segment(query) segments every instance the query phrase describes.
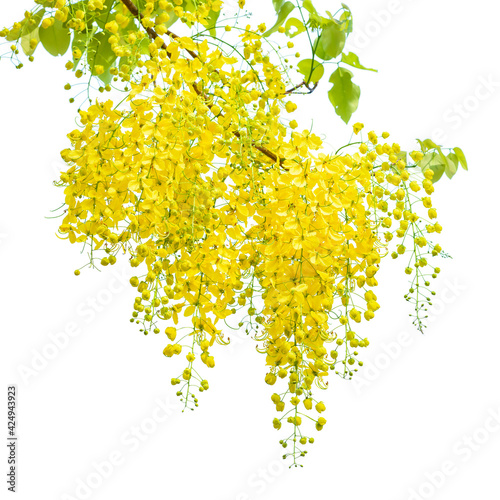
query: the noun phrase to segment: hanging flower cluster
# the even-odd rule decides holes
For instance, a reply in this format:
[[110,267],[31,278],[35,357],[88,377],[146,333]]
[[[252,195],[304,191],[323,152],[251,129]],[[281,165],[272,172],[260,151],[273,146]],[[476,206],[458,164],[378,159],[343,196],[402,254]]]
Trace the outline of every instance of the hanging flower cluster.
[[[90,267],[114,265],[120,259],[127,259],[134,270],[130,283],[137,291],[131,316],[143,333],[166,335],[164,356],[182,356],[186,361],[185,369],[171,380],[187,409],[198,405],[197,393],[210,388],[205,373],[215,366],[216,346],[228,344],[227,327],[233,322],[254,338],[268,368],[264,381],[277,389],[270,397],[278,412],[272,426],[286,431],[280,442],[295,463],[327,423],[317,389],[326,388],[329,372],[350,379],[362,364],[359,353],[370,341],[359,334],[361,323],[372,320],[380,306],[377,300],[377,274],[383,259],[406,257],[411,286],[405,298],[414,305],[414,324],[422,331],[427,305],[431,303],[430,281],[441,271],[429,259],[444,254],[434,238],[441,230],[431,198],[436,167],[428,160],[422,169],[424,154],[443,155],[428,142],[408,156],[386,134],[372,132],[334,153],[326,152],[319,137],[280,116],[297,110],[285,86],[289,83],[281,65],[273,62],[263,43],[262,30],[242,29],[239,48],[227,49],[196,36],[178,36],[168,31],[167,22],[174,15],[185,23],[207,26],[210,13],[220,9],[222,1],[203,1],[193,12],[183,10],[180,2],[146,2],[141,11],[130,0],[119,3],[111,19],[102,19],[99,43],[109,44],[111,53],[125,62],[105,70],[128,84],[126,98],[117,104],[103,98],[78,111],[81,126],[67,135],[72,145],[60,153],[68,166],[56,184],[64,189],[65,208],[59,236],[87,247]],[[83,32],[94,12],[106,9],[103,2],[88,0],[85,11],[57,0],[54,16],[44,18],[40,25],[47,28],[60,21],[76,32]],[[89,71],[99,76],[105,72],[101,65],[91,65],[92,51],[73,42],[71,69],[86,52],[86,60],[76,77]],[[353,125],[356,138],[362,134],[363,124]],[[154,19],[149,15],[156,9],[163,11]],[[142,31],[131,21],[139,21]]]

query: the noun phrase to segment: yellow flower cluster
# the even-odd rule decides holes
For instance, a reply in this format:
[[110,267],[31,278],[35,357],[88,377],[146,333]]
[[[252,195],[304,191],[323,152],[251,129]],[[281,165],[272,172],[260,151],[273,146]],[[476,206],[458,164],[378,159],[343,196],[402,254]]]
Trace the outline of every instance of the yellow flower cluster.
[[[210,387],[198,365],[214,368],[216,344],[229,344],[226,328],[233,323],[253,336],[268,368],[264,381],[276,390],[271,397],[278,413],[272,424],[277,429],[288,424],[290,431],[280,442],[294,462],[307,452],[303,446],[315,440],[304,427],[308,419],[319,432],[326,424],[324,403],[316,398],[314,388],[326,388],[329,372],[350,379],[362,364],[358,350],[370,345],[362,329],[380,307],[376,296],[377,276],[383,257],[408,257],[405,272],[412,282],[405,298],[415,306],[414,323],[422,331],[427,306],[431,303],[430,280],[440,272],[427,259],[445,253],[430,238],[442,229],[431,201],[433,170],[418,168],[422,152],[403,153],[397,143],[386,142],[390,134],[369,132],[363,141],[363,124],[353,125],[354,141],[334,154],[325,153],[321,139],[307,130],[300,132],[296,120],[280,120],[281,113],[292,113],[298,108],[287,93],[284,68],[264,51],[262,33],[265,27],[241,29],[240,46],[223,50],[222,45],[210,44],[206,37],[177,36],[168,30],[172,17],[207,26],[210,14],[221,9],[221,0],[204,0],[189,13],[181,0],[143,2],[140,13],[134,3],[123,0],[104,21],[100,17],[100,48],[109,45],[111,58],[120,58],[120,65],[107,68],[114,79],[126,82],[127,97],[120,103],[97,99],[78,112],[81,126],[67,135],[72,145],[60,153],[68,166],[57,184],[64,188],[65,210],[59,236],[88,247],[89,267],[114,265],[119,258],[127,258],[134,271],[129,283],[137,290],[130,321],[139,325],[142,333],[166,334],[165,357],[185,356],[186,368],[171,380],[187,409],[199,405],[194,391],[204,392]],[[40,23],[43,30],[61,21],[76,33],[86,30],[89,12],[105,12],[106,4],[99,0],[73,4],[58,0],[51,3],[54,12]],[[74,45],[67,69],[74,69],[87,50],[87,65],[97,76],[106,72],[103,65],[90,66],[90,47]],[[75,75],[81,78],[85,69],[82,65]]]
[[[131,266],[144,270],[130,280],[137,291],[132,320],[142,325],[143,333],[164,331],[171,343],[165,346],[164,356],[186,355],[187,367],[171,384],[183,384],[178,392],[188,408],[199,404],[192,387],[208,390],[208,383],[193,366],[198,357],[208,368],[214,367],[213,345],[228,343],[220,323],[234,315],[253,332],[270,368],[265,381],[272,386],[280,379],[288,381],[284,391],[271,397],[282,417],[274,419],[273,426],[280,429],[283,420],[292,425],[293,432],[281,445],[293,444],[292,458],[306,453],[299,447],[314,438],[302,435],[302,416],[310,417],[320,431],[327,421],[322,416],[312,417],[303,411],[322,413],[326,405],[313,399],[314,384],[324,387],[330,369],[347,378],[353,374],[358,349],[370,343],[355,332],[355,325],[373,318],[379,306],[374,290],[379,265],[394,234],[401,239],[393,256],[405,253],[404,238],[414,239],[415,265],[421,274],[428,262],[416,251],[428,246],[414,207],[419,189],[432,194],[432,171],[412,176],[396,144],[380,143],[373,132],[355,154],[327,155],[321,151],[322,141],[309,131],[291,132],[278,121],[283,107],[292,112],[296,107],[284,102],[284,87],[280,71],[261,54],[258,34],[245,35],[245,52],[261,62],[246,73],[235,68],[237,60],[187,37],[171,38],[165,49],[160,37],[149,44],[151,59],[145,62],[142,75],[132,86],[125,106],[115,107],[111,101],[96,102],[80,114],[82,127],[68,134],[73,146],[61,153],[70,168],[61,175],[67,211],[59,231],[72,242],[86,242],[94,265],[98,249],[105,252],[100,265],[113,265],[121,253],[128,254]],[[431,219],[436,215],[428,195],[421,200]],[[179,314],[191,318],[192,327],[179,327]],[[438,233],[442,228],[436,222],[422,229]],[[387,231],[395,223],[400,225],[394,232]]]

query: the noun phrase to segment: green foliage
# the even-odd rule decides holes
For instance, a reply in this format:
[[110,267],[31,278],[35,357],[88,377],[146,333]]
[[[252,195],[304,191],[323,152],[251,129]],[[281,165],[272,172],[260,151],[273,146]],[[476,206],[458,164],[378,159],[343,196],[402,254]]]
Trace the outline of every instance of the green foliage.
[[454,176],[458,169],[458,160],[457,156],[453,153],[449,153],[446,159],[445,172],[448,178],[450,178],[450,179]]
[[357,55],[351,52],[347,54],[343,53],[342,56],[341,60],[342,62],[358,69],[366,70],[371,71],[377,72],[378,70],[366,67],[361,64]]
[[46,28],[42,28],[39,33],[40,37],[40,40],[44,47],[51,55],[56,56],[64,55],[69,47],[71,39],[70,31],[68,27],[65,27],[61,21],[56,20],[53,25]]
[[216,38],[216,24],[218,19],[220,15],[220,10],[216,12],[216,11],[211,10],[207,19],[208,23],[207,28],[209,31],[212,37]]
[[317,14],[317,12],[315,8],[310,0],[303,0],[303,7],[311,14]]
[[346,35],[349,35],[353,30],[353,20],[352,13],[348,6],[342,2],[342,6],[344,10],[340,17],[340,21],[342,22],[342,28],[346,33]]
[[316,52],[317,56],[324,60],[330,60],[337,57],[342,53],[346,40],[346,34],[342,29],[341,24],[333,19],[326,27],[322,29],[316,43]]
[[429,168],[434,172],[433,183],[437,182],[442,176],[445,171],[445,167],[439,154],[435,151],[426,153],[422,159],[419,163],[420,168],[424,171]]
[[[353,27],[352,14],[348,6],[343,4],[338,20],[327,10],[328,18],[320,15],[314,6],[311,0],[303,0],[300,14],[304,15],[303,9],[310,15],[306,25],[298,19],[294,18],[289,19],[285,26],[285,34],[291,38],[307,30],[309,36],[316,35],[311,48],[313,57],[301,60],[298,64],[298,72],[306,76],[306,82],[312,81],[317,83],[323,75],[323,66],[316,64],[312,73],[310,60],[318,59],[325,61],[332,61],[337,59],[337,64],[342,63],[358,69],[376,71],[375,69],[365,67],[361,64],[357,55],[351,52],[344,55],[343,51],[347,38]],[[328,97],[338,115],[347,123],[358,105],[360,91],[359,87],[352,82],[352,73],[341,69],[330,78],[334,86],[329,92]],[[298,28],[296,32],[291,31],[292,27]],[[275,7],[282,4],[275,2]]]
[[170,18],[165,25],[168,29],[169,28],[179,19],[177,15],[173,12],[170,12]]
[[[290,18],[286,21],[285,28],[285,33],[289,38],[293,38],[298,35],[302,33],[307,29],[303,22],[296,18]],[[293,27],[294,28],[296,29],[292,31]]]
[[282,5],[278,13],[278,18],[274,26],[263,34],[264,37],[267,37],[276,32],[284,23],[290,13],[295,9],[295,5],[292,2],[288,1]]
[[315,83],[319,81],[322,77],[324,73],[324,68],[322,64],[317,61],[310,59],[304,59],[298,63],[297,69],[300,73],[304,75],[304,81],[307,83],[311,82]]
[[24,53],[28,56],[32,55],[36,49],[36,46],[34,47],[31,46],[31,40],[35,40],[38,42],[40,41],[39,30],[39,28],[36,28],[36,29],[29,33],[22,36],[21,39],[21,46]]
[[[87,48],[87,44],[90,38],[91,38],[90,34],[83,32],[75,32],[73,37],[72,44],[72,50],[73,54],[77,49],[81,52],[82,56],[86,53]],[[73,57],[73,63],[77,63],[80,59]]]
[[275,10],[277,14],[279,13],[282,7],[285,2],[285,0],[272,0],[273,5]]
[[334,107],[336,114],[346,123],[348,123],[352,115],[358,106],[360,94],[360,88],[352,82],[352,78],[353,74],[348,70],[339,66],[331,75],[329,81],[333,86],[328,93],[328,96],[330,101]]
[[99,75],[99,78],[106,84],[111,81],[111,76],[108,71],[116,60],[116,56],[111,47],[108,41],[108,36],[103,32],[99,32],[93,37],[88,46],[87,59],[93,75],[97,75],[96,66],[102,66],[104,69],[104,73]]
[[461,165],[463,169],[468,170],[468,167],[467,162],[465,156],[463,152],[460,147],[455,147],[453,150],[455,154],[457,157],[457,159]]
[[20,27],[17,29],[11,30],[6,37],[6,41],[15,41],[19,39],[24,36],[27,36],[35,30],[40,24],[43,18],[45,13],[45,9],[42,9],[37,12],[29,19],[24,18],[20,23]]
[[429,168],[434,171],[433,183],[438,182],[444,173],[450,179],[455,175],[458,170],[458,165],[461,164],[464,169],[467,170],[467,162],[462,150],[457,147],[453,148],[446,156],[442,150],[442,147],[436,144],[430,139],[421,140],[417,139],[425,155],[418,163],[419,166],[423,171]]
[[[71,44],[73,71],[80,70],[87,71],[106,85],[118,81],[119,68],[126,67],[126,74],[132,74],[141,56],[148,55],[149,38],[138,40],[127,54],[119,56],[119,61],[109,42],[109,35],[105,34],[105,25],[116,18],[123,4],[118,0],[104,0],[104,9],[88,9],[88,0],[68,1],[69,17],[64,23],[58,20],[51,26],[44,28],[40,25],[44,18],[53,17],[55,1],[51,0],[36,0],[37,5],[30,16],[26,16],[4,35],[7,41],[16,42],[27,56],[31,57],[37,48],[34,41],[38,41],[53,56],[65,55]],[[305,84],[310,92],[314,91],[318,83],[324,75],[326,64],[332,63],[338,66],[331,74],[329,80],[332,85],[328,92],[328,98],[336,114],[347,124],[359,105],[360,87],[353,82],[354,74],[344,66],[361,70],[378,71],[362,64],[354,52],[343,52],[347,39],[353,28],[352,12],[345,3],[333,14],[328,10],[323,14],[315,8],[312,0],[289,1],[285,0],[271,0],[277,16],[275,24],[261,36],[269,37],[279,31],[291,39],[301,35],[309,39],[311,52],[297,63],[296,68],[304,83],[290,82],[294,90]],[[420,142],[425,157],[418,163],[422,169],[431,168],[435,171],[434,183],[445,174],[450,178],[456,174],[459,165],[468,170],[467,162],[461,149],[457,147],[445,154],[442,148],[429,139]],[[117,36],[121,44],[126,43],[128,35],[140,29],[138,19],[130,19],[128,26],[121,26]],[[203,36],[209,34],[217,40],[216,28],[221,12],[211,10]],[[180,4],[185,11],[194,12],[203,0],[183,0]],[[70,21],[79,9],[83,12],[83,28],[74,29]],[[172,10],[168,9],[169,19],[161,24],[168,29],[180,19]],[[154,19],[164,13],[160,3],[156,2],[150,17]],[[133,0],[139,11],[143,12],[146,7],[146,0]],[[193,25],[184,17],[180,20],[189,27]],[[289,16],[296,8],[299,13],[294,17]],[[309,87],[309,83],[315,83],[314,87]]]
[[111,11],[113,6],[116,2],[116,0],[106,0],[104,3],[105,9],[101,11],[97,11],[96,10],[97,14],[94,19],[96,24],[102,29],[104,29],[105,24],[112,19]]

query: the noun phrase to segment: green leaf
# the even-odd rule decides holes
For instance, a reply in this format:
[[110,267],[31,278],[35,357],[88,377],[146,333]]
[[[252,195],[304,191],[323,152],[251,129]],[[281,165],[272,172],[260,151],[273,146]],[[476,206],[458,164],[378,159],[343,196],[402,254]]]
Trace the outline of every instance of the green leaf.
[[30,42],[33,39],[37,40],[37,42],[40,42],[39,32],[39,28],[36,28],[35,30],[28,34],[21,37],[21,46],[24,53],[28,56],[32,55],[35,52],[36,48],[31,48]]
[[45,14],[45,9],[41,9],[41,10],[35,13],[31,18],[32,22],[27,22],[22,31],[22,35],[25,35],[33,31],[40,26],[41,22],[42,21]]
[[468,169],[467,161],[463,152],[460,147],[455,147],[453,150],[457,157],[459,162],[463,168],[464,169],[467,171]]
[[419,139],[416,139],[417,141],[420,145],[422,151],[424,154],[427,150],[427,149],[423,143],[424,142]]
[[197,4],[196,6],[196,1],[190,0],[183,0],[182,6],[183,10],[191,12],[193,12],[196,10]]
[[322,30],[322,32],[315,45],[315,54],[323,60],[329,60],[336,57],[341,54],[345,44],[346,39],[346,35],[341,29],[337,22],[332,22]]
[[430,166],[430,164],[433,159],[435,155],[435,153],[426,153],[423,157],[419,162],[417,162],[418,165],[421,169],[423,171]]
[[150,55],[149,47],[150,41],[149,37],[146,37],[141,40],[137,46],[139,54],[140,54],[148,56]]
[[403,160],[406,164],[407,162],[407,152],[405,151],[401,151],[395,156],[397,156],[397,160]]
[[167,29],[171,27],[179,18],[172,10],[170,13],[169,11],[169,16],[170,16],[169,20],[165,23],[164,24]]
[[[71,13],[76,13],[77,10],[81,10],[84,11],[84,16],[82,21],[87,22],[90,14],[92,17],[95,17],[94,13],[96,12],[94,11],[85,11],[86,4],[88,3],[88,0],[79,0],[81,1],[71,3]],[[73,17],[70,13],[69,18]]]
[[290,13],[294,10],[295,6],[292,2],[288,1],[282,5],[278,14],[278,18],[274,26],[263,34],[264,37],[266,37],[277,31],[282,24],[283,24]]
[[[451,179],[456,172],[457,168],[457,165],[454,165],[452,161],[448,157],[444,155],[440,146],[438,145],[437,144],[436,148],[438,152],[441,159],[441,163],[444,165],[445,171],[448,177]],[[434,144],[431,140],[426,140],[428,141],[433,144]],[[433,178],[434,183],[435,182],[435,178]],[[426,142],[425,140],[424,143]]]
[[445,166],[441,161],[441,160],[437,155],[428,167],[432,170],[433,170],[434,174],[432,181],[434,183],[438,182],[441,178],[443,174],[445,171]]
[[[104,3],[104,10],[100,11],[95,11],[101,13],[95,17],[95,21],[100,28],[104,29],[106,23],[107,23],[115,18],[111,15],[111,11],[114,4],[115,4],[115,0],[106,0]],[[85,10],[87,9],[82,9]]]
[[458,157],[453,153],[449,153],[446,159],[445,172],[448,178],[451,179],[456,173],[458,169],[458,162],[459,164]]
[[377,70],[376,69],[368,68],[364,66],[361,64],[357,55],[351,52],[347,53],[349,54],[344,54],[343,52],[341,60],[344,63],[356,68],[366,70],[377,72]]
[[73,36],[72,45],[72,52],[77,49],[81,51],[82,55],[80,59],[75,59],[73,56],[73,62],[75,66],[74,70],[80,61],[84,60],[84,55],[87,49],[87,45],[88,41],[92,36],[92,32],[88,33],[84,32],[79,32],[75,31]]
[[211,10],[206,18],[208,23],[206,27],[209,31],[210,35],[214,38],[216,37],[216,24],[220,14],[220,9],[219,11],[215,11]]
[[431,149],[437,149],[440,147],[434,143],[431,139],[426,139],[423,141],[419,139],[417,139],[417,143],[418,141],[421,147],[422,151],[422,152],[426,153],[425,152]]
[[445,171],[445,165],[442,160],[441,156],[435,152],[430,152],[425,154],[423,158],[418,163],[418,164],[423,172],[429,168],[434,171],[434,175],[432,179],[433,183],[437,182],[442,176]]
[[[112,51],[111,46],[108,41],[109,33],[99,32],[93,37],[88,46],[87,59],[88,63],[91,68],[91,74],[98,76],[98,78],[106,84],[110,83],[112,77],[109,73],[110,68],[116,60],[116,54]],[[97,75],[95,67],[99,65],[104,68],[104,74]]]
[[424,146],[428,149],[434,149],[432,148],[439,149],[439,146],[436,144],[430,139],[427,139],[423,141]]
[[6,37],[6,40],[9,41],[14,41],[19,39],[21,35],[22,25],[21,28],[17,29],[14,29],[10,30]]
[[317,14],[317,12],[315,8],[310,0],[303,0],[303,7],[311,14]]
[[54,4],[53,0],[46,0],[40,1],[42,0],[37,0],[36,3],[41,5],[44,7],[53,7],[54,5]]
[[326,54],[324,54],[323,50],[320,44],[321,40],[321,37],[318,37],[313,44],[313,52],[315,56],[323,60],[326,60]]
[[342,30],[345,31],[346,35],[349,35],[353,30],[353,20],[352,13],[350,9],[346,4],[342,3],[342,7],[344,8],[344,12],[342,13],[340,17],[341,25]]
[[6,38],[7,41],[14,41],[19,39],[20,37],[25,36],[32,32],[39,27],[45,13],[45,9],[41,9],[41,10],[37,12],[29,19],[24,18],[21,22],[20,20],[21,27],[19,29],[10,31]]
[[117,66],[120,70],[122,66],[125,65],[129,66],[130,72],[132,72],[137,66],[137,58],[133,57],[128,57],[124,56],[119,59],[117,65]]
[[324,73],[324,68],[322,64],[317,61],[313,61],[312,59],[304,59],[298,63],[297,68],[300,74],[304,75],[306,83],[312,82],[316,83],[321,79]]
[[345,123],[348,123],[352,115],[356,110],[358,106],[360,93],[360,88],[352,82],[352,78],[353,74],[347,69],[339,67],[331,75],[329,80],[333,85],[333,86],[328,93],[329,99],[335,109],[336,114],[340,116]]
[[[306,30],[306,28],[303,23],[299,19],[295,18],[291,18],[286,21],[285,28],[285,33],[289,38],[293,38]],[[292,28],[296,28],[296,32],[295,29],[292,33]]]
[[55,20],[55,23],[51,26],[45,29],[43,28],[39,30],[40,39],[44,47],[51,55],[55,56],[64,55],[68,49],[71,37],[69,28],[63,26],[60,20]]
[[276,13],[278,14],[280,11],[282,7],[285,0],[272,0],[273,5]]

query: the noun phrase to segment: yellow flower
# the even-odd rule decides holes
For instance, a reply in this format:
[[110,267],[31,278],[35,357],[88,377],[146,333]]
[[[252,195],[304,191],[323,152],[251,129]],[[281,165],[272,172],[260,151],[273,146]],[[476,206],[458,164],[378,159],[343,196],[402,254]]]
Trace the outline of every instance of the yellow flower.
[[353,125],[353,130],[356,135],[364,128],[364,124],[358,122]]
[[105,24],[105,29],[114,34],[115,34],[118,32],[119,28],[118,23],[114,20]]

